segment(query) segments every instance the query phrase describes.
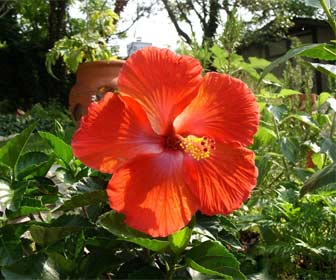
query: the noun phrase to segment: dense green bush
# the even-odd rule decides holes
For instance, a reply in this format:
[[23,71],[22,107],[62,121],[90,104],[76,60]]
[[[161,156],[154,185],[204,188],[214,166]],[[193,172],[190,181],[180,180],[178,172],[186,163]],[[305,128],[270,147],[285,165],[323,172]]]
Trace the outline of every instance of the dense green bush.
[[55,100],[52,100],[43,107],[40,103],[34,105],[29,111],[25,112],[20,110],[15,114],[8,114],[0,115],[0,136],[7,136],[13,134],[19,133],[33,123],[36,123],[37,129],[47,131],[54,133],[58,131],[60,123],[65,130],[74,130],[74,125],[69,113],[60,103]]

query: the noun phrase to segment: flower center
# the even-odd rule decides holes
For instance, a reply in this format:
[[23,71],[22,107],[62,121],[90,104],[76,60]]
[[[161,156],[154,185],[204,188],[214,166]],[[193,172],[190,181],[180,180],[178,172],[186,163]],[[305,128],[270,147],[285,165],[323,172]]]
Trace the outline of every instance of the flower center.
[[214,139],[205,136],[201,137],[197,137],[193,135],[190,135],[186,137],[185,138],[181,137],[179,144],[183,151],[187,153],[192,157],[197,160],[204,159],[210,157],[211,153],[211,151],[215,150],[215,143]]

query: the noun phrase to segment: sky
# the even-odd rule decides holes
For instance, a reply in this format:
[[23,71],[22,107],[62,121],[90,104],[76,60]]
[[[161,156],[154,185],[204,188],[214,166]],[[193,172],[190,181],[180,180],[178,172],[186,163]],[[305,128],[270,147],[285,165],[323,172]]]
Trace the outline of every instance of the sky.
[[[144,17],[137,21],[131,29],[127,33],[127,38],[113,42],[119,45],[120,54],[121,58],[127,56],[127,43],[135,42],[137,38],[140,38],[142,42],[152,43],[152,45],[159,47],[167,47],[173,49],[173,50],[177,48],[179,39],[178,35],[173,25],[170,21],[165,11],[160,11],[156,13],[158,14],[151,15],[150,18]],[[126,8],[124,13],[120,15],[122,19],[132,18],[135,14],[136,5],[131,2]],[[84,17],[80,12],[78,7],[75,3],[70,9],[70,16],[75,17]],[[118,25],[118,30],[120,31],[124,30],[129,26],[131,21],[120,21]]]
[[[163,47],[176,48],[179,38],[175,29],[173,25],[170,21],[165,11],[161,11],[156,14],[150,16],[150,18],[144,17],[142,18],[127,32],[128,38],[120,40],[120,50],[121,54],[127,54],[126,45],[132,42],[135,42],[137,38],[140,38],[142,42],[152,43],[155,46],[159,47]],[[131,3],[127,8],[123,14],[121,14],[121,18],[126,18],[130,15],[134,15],[135,13],[136,6]],[[129,26],[130,22],[122,23],[119,26],[119,30],[122,30]]]

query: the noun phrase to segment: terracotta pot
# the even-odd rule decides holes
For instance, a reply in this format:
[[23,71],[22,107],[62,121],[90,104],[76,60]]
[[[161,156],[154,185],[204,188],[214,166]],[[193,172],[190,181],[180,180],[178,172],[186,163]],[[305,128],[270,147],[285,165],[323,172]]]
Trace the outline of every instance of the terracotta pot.
[[72,88],[69,95],[69,103],[70,111],[74,121],[78,124],[81,119],[81,117],[87,113],[87,108],[91,102],[101,99],[106,92],[117,91],[117,78],[124,61],[120,60],[114,60],[112,61],[97,61],[80,64],[77,71],[76,80],[76,84]]

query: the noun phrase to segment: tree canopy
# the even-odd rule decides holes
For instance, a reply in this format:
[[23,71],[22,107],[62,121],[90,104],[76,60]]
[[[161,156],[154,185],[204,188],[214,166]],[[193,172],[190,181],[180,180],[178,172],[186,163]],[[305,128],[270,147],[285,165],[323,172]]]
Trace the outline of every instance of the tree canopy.
[[[167,12],[178,34],[187,44],[191,45],[194,37],[196,36],[195,31],[195,26],[200,24],[202,32],[200,44],[204,45],[206,41],[211,44],[215,37],[220,35],[223,26],[227,17],[238,11],[238,13],[246,15],[241,19],[245,24],[244,32],[245,36],[245,40],[250,40],[256,33],[259,37],[262,32],[277,37],[281,37],[291,25],[291,20],[296,16],[302,16],[311,17],[318,16],[316,10],[300,1],[286,0],[281,1],[275,0],[260,0],[256,1],[242,0],[225,0],[221,1],[211,0],[179,0],[175,1],[165,0],[161,0],[162,5]],[[268,30],[259,30],[268,23]]]

